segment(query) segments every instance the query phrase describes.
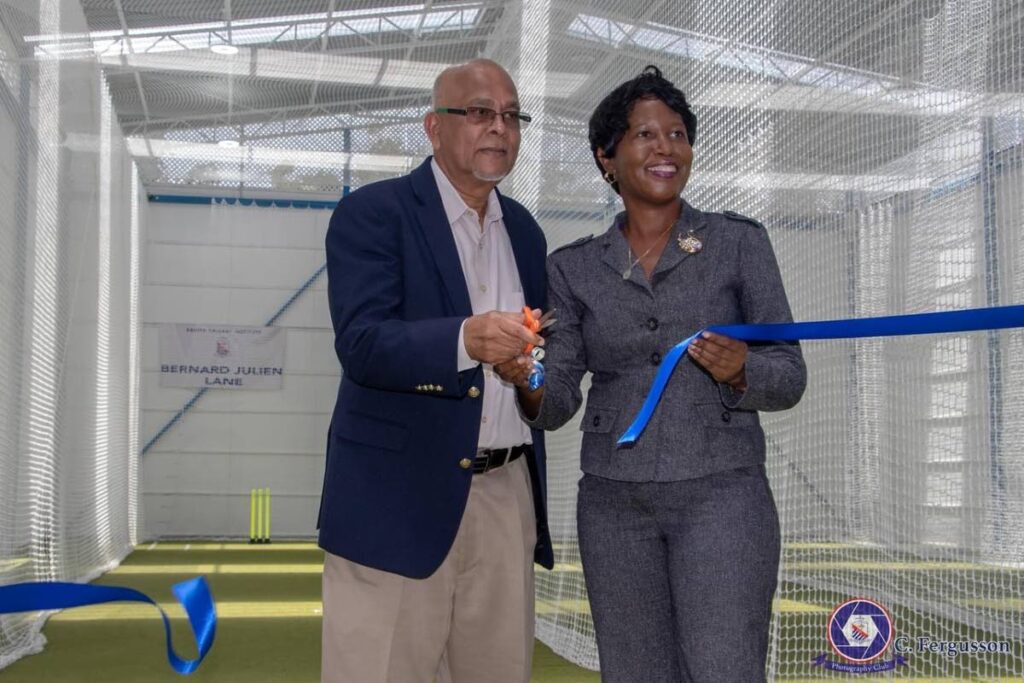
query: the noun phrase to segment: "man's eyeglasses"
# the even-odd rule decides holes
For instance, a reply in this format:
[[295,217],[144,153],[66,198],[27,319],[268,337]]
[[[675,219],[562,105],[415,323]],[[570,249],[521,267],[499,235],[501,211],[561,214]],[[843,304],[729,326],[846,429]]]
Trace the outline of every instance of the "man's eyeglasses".
[[445,113],[465,116],[470,124],[492,124],[496,116],[500,115],[505,126],[512,128],[526,127],[533,119],[530,115],[514,110],[499,112],[487,107],[472,106],[464,108],[438,107],[434,111],[438,113]]

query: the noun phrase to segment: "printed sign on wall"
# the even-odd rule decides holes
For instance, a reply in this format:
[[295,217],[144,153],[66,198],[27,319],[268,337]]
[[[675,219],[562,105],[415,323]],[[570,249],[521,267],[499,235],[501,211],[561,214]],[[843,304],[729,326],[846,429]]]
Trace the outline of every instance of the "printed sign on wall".
[[160,385],[164,387],[252,389],[264,390],[277,390],[282,388],[286,336],[284,328],[179,324],[163,324],[160,329]]

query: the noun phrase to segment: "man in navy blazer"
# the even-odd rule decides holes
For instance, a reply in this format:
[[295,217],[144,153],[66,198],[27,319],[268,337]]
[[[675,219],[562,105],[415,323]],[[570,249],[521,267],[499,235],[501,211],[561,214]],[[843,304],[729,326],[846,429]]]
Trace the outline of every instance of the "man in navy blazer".
[[495,186],[513,167],[527,116],[520,112],[516,88],[503,68],[485,59],[445,70],[435,82],[433,110],[423,120],[435,154],[407,176],[367,185],[341,200],[332,217],[326,241],[330,308],[343,375],[329,431],[326,470],[319,519],[319,544],[325,551],[322,681],[432,683],[437,677],[457,683],[528,682],[533,646],[533,561],[551,569],[554,557],[545,517],[545,462],[542,432],[528,430],[516,411],[514,388],[493,374],[492,365],[519,355],[527,343],[544,343],[523,325],[522,305],[537,309],[546,306],[545,238],[526,208],[497,192]]

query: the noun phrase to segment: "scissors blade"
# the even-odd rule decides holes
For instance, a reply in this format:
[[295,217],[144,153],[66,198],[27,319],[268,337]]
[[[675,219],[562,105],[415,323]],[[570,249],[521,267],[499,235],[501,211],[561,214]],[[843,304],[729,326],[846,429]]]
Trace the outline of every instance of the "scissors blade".
[[542,330],[546,322],[551,319],[557,309],[553,308],[542,315],[538,320],[542,327]]
[[549,318],[541,324],[540,329],[541,330],[547,329],[557,322],[557,318]]

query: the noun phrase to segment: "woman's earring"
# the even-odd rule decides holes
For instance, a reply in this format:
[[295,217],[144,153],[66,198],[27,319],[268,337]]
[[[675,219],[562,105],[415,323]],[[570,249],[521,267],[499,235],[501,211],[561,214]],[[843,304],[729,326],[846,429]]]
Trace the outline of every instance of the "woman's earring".
[[615,175],[611,171],[606,171],[603,176],[604,180],[610,185],[613,185],[616,181]]

